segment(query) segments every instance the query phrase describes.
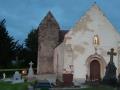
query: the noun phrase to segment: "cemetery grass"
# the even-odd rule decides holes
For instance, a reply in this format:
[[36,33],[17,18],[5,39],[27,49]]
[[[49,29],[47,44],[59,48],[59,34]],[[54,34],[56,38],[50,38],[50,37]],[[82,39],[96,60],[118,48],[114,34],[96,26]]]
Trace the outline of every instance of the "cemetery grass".
[[101,85],[100,86],[92,87],[82,88],[79,90],[117,90],[114,88],[109,86],[105,86]]
[[[0,81],[0,90],[28,90],[28,86],[30,83],[25,82],[26,83],[12,84],[7,82]],[[104,86],[102,85],[102,86],[96,86],[96,87],[87,87],[87,88],[81,88],[79,90],[115,90],[115,88],[109,86]],[[76,90],[76,89],[73,88],[73,89],[70,89],[70,90]],[[47,90],[47,89],[43,89],[43,90]],[[56,88],[55,90],[57,90]],[[62,90],[62,89],[61,89]],[[78,90],[78,89],[77,90]]]
[[28,90],[28,84],[30,83],[28,83],[24,82],[26,83],[13,84],[6,82],[0,81],[0,90]]

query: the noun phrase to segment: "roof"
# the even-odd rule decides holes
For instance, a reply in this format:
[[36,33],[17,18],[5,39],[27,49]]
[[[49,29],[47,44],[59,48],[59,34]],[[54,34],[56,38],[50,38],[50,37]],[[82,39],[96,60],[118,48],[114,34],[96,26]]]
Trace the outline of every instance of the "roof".
[[50,10],[45,17],[43,19],[39,25],[40,26],[46,24],[46,22],[50,22],[49,21],[57,25],[58,27],[59,25],[57,21],[51,12]]
[[63,42],[65,34],[70,30],[60,30],[59,33],[59,43]]

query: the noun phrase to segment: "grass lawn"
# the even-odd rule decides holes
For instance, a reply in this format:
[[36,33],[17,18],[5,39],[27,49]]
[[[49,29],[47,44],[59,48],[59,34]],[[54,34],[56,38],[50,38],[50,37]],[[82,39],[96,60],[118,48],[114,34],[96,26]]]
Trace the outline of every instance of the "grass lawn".
[[23,83],[17,84],[13,84],[5,82],[0,82],[0,90],[28,90],[28,83]]
[[[29,83],[25,82],[27,83],[14,84],[9,83],[5,82],[0,82],[0,90],[28,90],[28,87]],[[111,87],[105,86],[97,86],[99,87],[94,87],[82,88],[79,90],[114,90],[116,89]],[[49,90],[47,89],[42,89],[45,90]],[[74,88],[73,90],[75,90]],[[77,88],[77,90],[78,90],[78,89]]]
[[81,90],[115,90],[115,88],[107,86],[98,86],[96,87],[91,87],[80,89]]

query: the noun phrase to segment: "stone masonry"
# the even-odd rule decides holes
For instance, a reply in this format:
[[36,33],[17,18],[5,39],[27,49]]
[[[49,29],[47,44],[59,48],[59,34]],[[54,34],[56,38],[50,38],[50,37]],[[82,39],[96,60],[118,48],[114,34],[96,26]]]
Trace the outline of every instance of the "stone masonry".
[[53,68],[53,58],[54,50],[57,46],[59,43],[59,33],[60,29],[59,25],[53,16],[51,12],[48,12],[48,13],[44,18],[40,24],[38,28],[39,32],[38,30],[38,57],[37,70],[37,74],[52,74],[54,73]]

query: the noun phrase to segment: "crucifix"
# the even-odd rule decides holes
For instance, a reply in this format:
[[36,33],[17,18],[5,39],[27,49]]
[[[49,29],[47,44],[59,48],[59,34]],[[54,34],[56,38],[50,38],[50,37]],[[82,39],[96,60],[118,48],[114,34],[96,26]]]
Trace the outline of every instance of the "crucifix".
[[30,67],[31,68],[32,68],[33,62],[32,61],[29,63]]
[[116,53],[115,53],[113,48],[111,48],[110,52],[107,52],[108,55],[110,55],[110,62],[113,62],[113,56],[116,56],[118,54]]
[[32,69],[33,62],[32,61],[29,63],[30,67],[28,71],[28,77],[31,78],[32,78],[34,74],[33,67]]

